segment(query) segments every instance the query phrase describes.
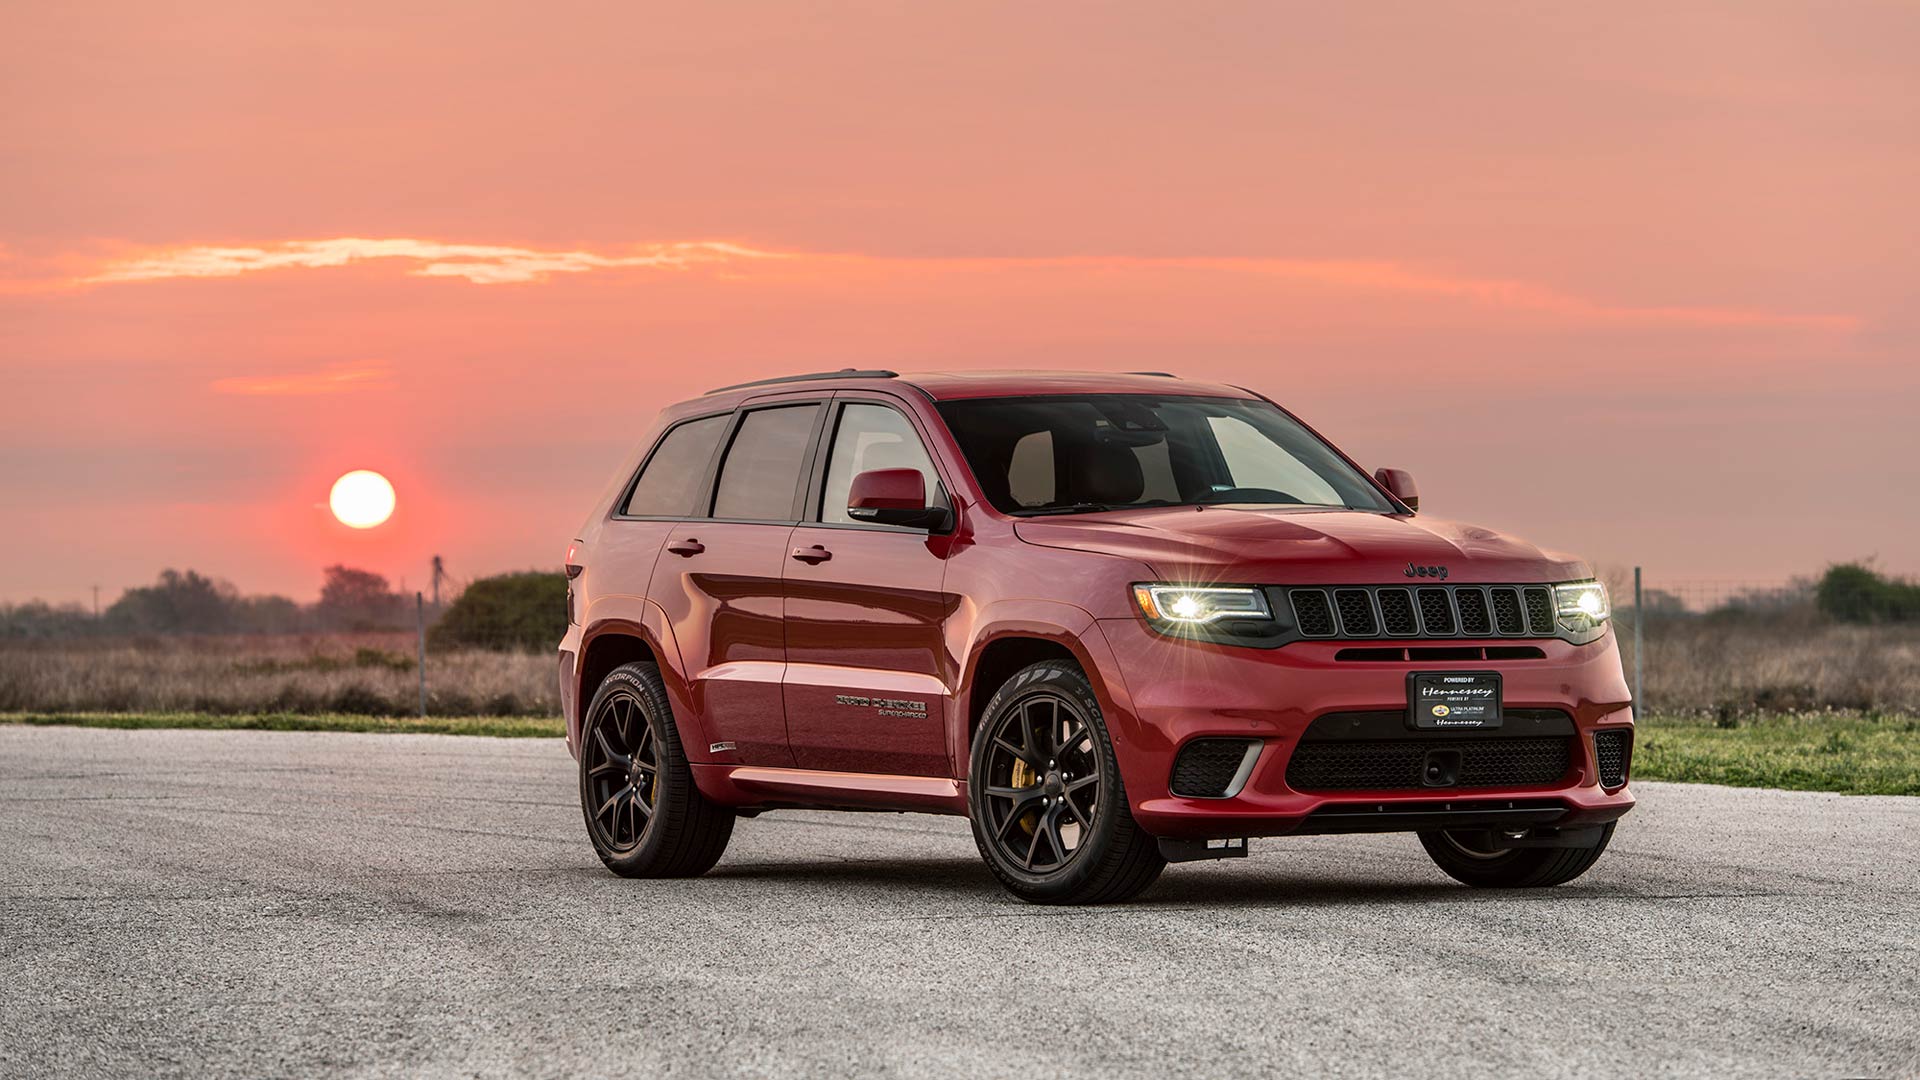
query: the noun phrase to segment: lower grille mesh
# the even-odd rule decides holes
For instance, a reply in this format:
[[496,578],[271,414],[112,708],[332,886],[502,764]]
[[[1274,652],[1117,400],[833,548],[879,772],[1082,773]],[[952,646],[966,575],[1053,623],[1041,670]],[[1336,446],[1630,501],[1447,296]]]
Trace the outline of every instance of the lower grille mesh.
[[1631,742],[1631,731],[1623,729],[1595,732],[1594,741],[1601,786],[1608,788],[1614,788],[1624,785],[1628,779]]
[[1173,794],[1188,797],[1217,798],[1225,796],[1245,757],[1250,741],[1243,739],[1196,739],[1184,746],[1175,761],[1169,788]]
[[1299,791],[1350,790],[1395,790],[1424,788],[1423,775],[1429,753],[1440,751],[1460,754],[1457,787],[1524,786],[1548,784],[1565,776],[1571,760],[1570,739],[1562,736],[1528,736],[1508,738],[1440,739],[1415,738],[1354,741],[1303,741],[1295,748],[1287,769],[1287,785]]

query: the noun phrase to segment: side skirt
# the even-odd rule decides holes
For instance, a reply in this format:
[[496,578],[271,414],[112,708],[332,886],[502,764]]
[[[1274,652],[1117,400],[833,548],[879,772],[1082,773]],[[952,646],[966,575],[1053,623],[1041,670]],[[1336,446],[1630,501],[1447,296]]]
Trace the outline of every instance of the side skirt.
[[849,809],[929,813],[964,816],[968,813],[965,783],[951,778],[695,763],[690,766],[699,790],[713,801],[739,808],[794,808]]

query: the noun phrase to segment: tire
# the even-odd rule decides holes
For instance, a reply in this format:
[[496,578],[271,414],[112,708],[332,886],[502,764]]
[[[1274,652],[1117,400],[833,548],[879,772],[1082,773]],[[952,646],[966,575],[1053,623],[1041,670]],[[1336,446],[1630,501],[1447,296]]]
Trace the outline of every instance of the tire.
[[970,753],[969,807],[975,841],[990,870],[1011,893],[1029,902],[1047,904],[1105,904],[1126,901],[1153,883],[1165,866],[1155,839],[1142,831],[1132,817],[1110,737],[1091,686],[1076,665],[1049,660],[1022,669],[996,691],[986,707]]
[[618,876],[641,878],[698,876],[711,868],[723,854],[735,823],[734,811],[705,799],[694,783],[656,664],[636,661],[617,668],[604,679],[590,703],[583,726],[579,768],[581,802],[588,835],[604,865]]
[[1538,888],[1555,886],[1578,878],[1594,865],[1606,848],[1614,831],[1615,823],[1609,822],[1602,829],[1599,842],[1591,848],[1523,848],[1491,853],[1468,838],[1439,829],[1418,832],[1421,844],[1441,870],[1466,885],[1483,888]]

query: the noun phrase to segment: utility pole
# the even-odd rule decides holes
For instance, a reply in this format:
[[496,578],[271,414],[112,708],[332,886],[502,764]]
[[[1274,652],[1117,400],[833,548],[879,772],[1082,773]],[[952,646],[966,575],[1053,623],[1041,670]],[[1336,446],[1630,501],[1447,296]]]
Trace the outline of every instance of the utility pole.
[[424,720],[427,715],[426,676],[426,656],[424,618],[424,598],[420,592],[416,592],[416,603],[420,717]]
[[100,587],[96,584],[92,586],[93,604],[93,612],[95,620],[98,621],[100,617],[100,603],[99,599]]
[[434,607],[439,610],[441,603],[441,583],[445,574],[443,561],[441,556],[436,554],[432,558],[432,580],[431,584]]
[[1644,619],[1644,611],[1642,587],[1642,568],[1637,565],[1634,569],[1634,619],[1633,630],[1634,662],[1634,689],[1633,698],[1637,717],[1644,708],[1643,685],[1643,643],[1642,630]]

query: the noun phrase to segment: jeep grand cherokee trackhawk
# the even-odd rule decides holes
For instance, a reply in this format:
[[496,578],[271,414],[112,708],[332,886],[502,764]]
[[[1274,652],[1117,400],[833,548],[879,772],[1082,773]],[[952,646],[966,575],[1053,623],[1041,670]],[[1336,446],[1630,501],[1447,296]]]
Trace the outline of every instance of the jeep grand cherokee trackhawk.
[[1138,894],[1169,862],[1244,855],[1255,836],[1412,831],[1444,872],[1471,886],[1532,887],[1568,882],[1594,864],[1633,799],[1627,786],[1634,723],[1603,589],[1587,563],[1491,530],[1421,517],[1412,478],[1391,468],[1370,475],[1281,407],[1251,391],[1148,374],[898,374],[853,369],[731,386],[668,409],[568,549],[570,626],[559,652],[562,694],[587,831],[604,864],[622,876],[697,875],[717,863],[738,819],[779,807],[965,814],[988,867],[1016,895],[1036,902],[1115,902]]

